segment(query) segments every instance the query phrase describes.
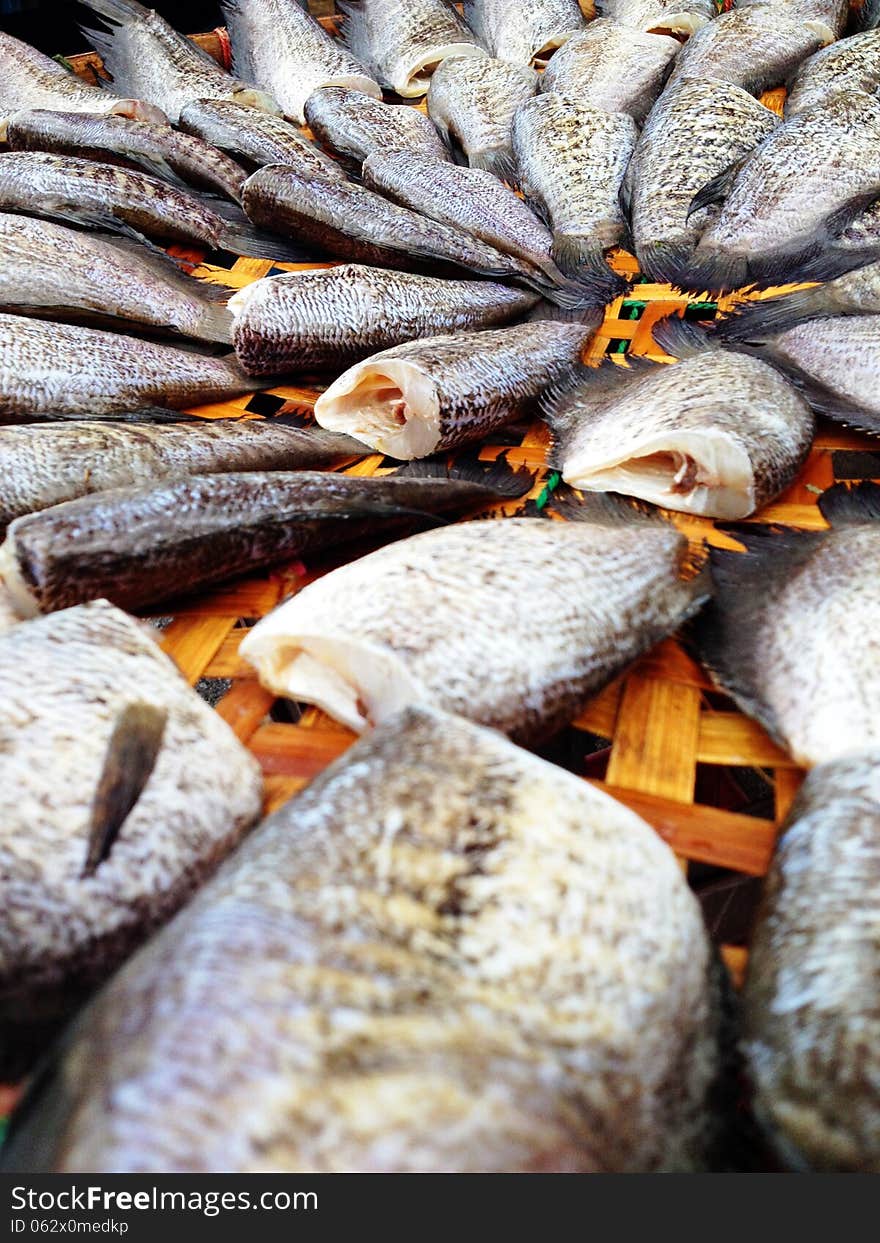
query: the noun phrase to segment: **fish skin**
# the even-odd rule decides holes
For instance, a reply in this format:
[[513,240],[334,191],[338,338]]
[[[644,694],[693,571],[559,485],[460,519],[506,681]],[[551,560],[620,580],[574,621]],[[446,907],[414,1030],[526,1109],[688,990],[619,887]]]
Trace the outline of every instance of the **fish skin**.
[[186,188],[188,183],[219,192],[236,201],[240,201],[241,187],[248,174],[229,157],[200,139],[173,129],[113,115],[33,111],[14,113],[8,120],[7,141],[13,151],[44,151],[136,167]]
[[[173,914],[260,816],[263,783],[256,763],[222,719],[196,695],[142,625],[103,601],[15,627],[0,636],[0,684],[4,706],[0,751],[1,852],[4,881],[4,916],[0,940],[0,1074],[5,1080],[29,1067],[62,1021],[154,930]],[[161,747],[143,790],[119,829],[106,859],[84,876],[92,824],[92,805],[115,724],[133,703],[167,712]],[[52,765],[37,761],[50,749]]]
[[336,7],[343,17],[341,35],[343,42],[356,57],[365,64],[378,82],[406,99],[425,95],[433,68],[450,57],[486,57],[486,53],[451,3],[446,0],[338,0]]
[[[598,313],[591,323],[530,322],[512,327],[444,335],[407,342],[374,355],[348,369],[315,401],[315,418],[322,427],[354,436],[372,449],[400,459],[419,458],[478,439],[515,418],[534,411],[538,399],[547,386],[564,379],[577,367],[600,317]],[[376,376],[384,381],[377,387]]]
[[692,35],[717,18],[717,10],[713,0],[595,0],[595,8],[598,15],[609,18],[621,24],[649,33],[670,33]]
[[404,272],[348,264],[329,269],[288,273],[254,282],[233,296],[229,306],[235,318],[234,340],[237,357],[249,375],[272,375],[347,365],[381,350],[419,337],[498,326],[526,314],[537,303],[537,294],[491,282],[464,280],[454,281]]
[[880,1033],[877,1006],[877,965],[880,946],[873,897],[880,861],[880,751],[866,750],[814,768],[808,775],[779,838],[754,933],[743,1000],[743,1044],[755,1089],[754,1110],[778,1156],[790,1169],[821,1172],[880,1172],[880,1128],[874,1084],[874,1059]]
[[529,66],[545,63],[571,37],[585,28],[585,20],[577,0],[531,0],[527,5],[514,0],[465,0],[464,7],[465,20],[492,56],[504,61]]
[[[801,767],[809,767],[880,745],[876,708],[880,666],[875,659],[870,627],[880,605],[880,527],[870,511],[863,518],[858,509],[866,493],[858,488],[842,497],[858,521],[835,515],[831,531],[776,531],[755,526],[735,536],[746,548],[745,554],[711,549],[715,597],[695,625],[695,638],[701,657],[717,683],[749,715],[756,718]],[[832,492],[841,493],[839,486],[822,495],[820,508]]]
[[133,94],[148,100],[162,108],[172,123],[177,123],[182,107],[200,98],[229,99],[279,115],[282,109],[273,98],[253,85],[238,80],[228,73],[206,52],[174,29],[158,14],[133,0],[83,0],[84,4],[106,23],[105,29],[82,28],[100,56],[116,87],[124,85]]
[[789,118],[812,107],[825,104],[841,91],[858,90],[875,95],[880,89],[880,30],[871,30],[852,35],[828,46],[815,53],[801,64],[790,86],[785,103],[785,117]]
[[526,66],[516,65],[497,59],[452,58],[443,62],[433,74],[427,96],[428,114],[443,136],[463,153],[466,163],[475,168],[487,170],[503,180],[512,180],[515,172],[512,144],[513,119],[519,106],[534,96],[538,88],[538,75]]
[[568,40],[553,57],[541,80],[541,91],[572,95],[581,102],[613,112],[627,112],[641,125],[662,90],[681,45],[671,37],[646,33],[605,18],[598,18],[585,29]]
[[[745,518],[779,494],[794,480],[812,445],[815,422],[810,406],[774,368],[757,359],[686,339],[678,350],[673,339],[667,343],[658,330],[654,339],[682,359],[674,366],[637,359],[624,368],[607,359],[598,369],[587,369],[579,386],[547,403],[544,414],[554,433],[553,463],[567,483],[580,490],[623,493],[677,511],[730,520]],[[670,327],[686,336],[692,326],[673,319]],[[647,455],[667,455],[659,462]]]
[[328,464],[361,454],[356,441],[315,428],[297,428],[273,419],[201,419],[178,426],[130,426],[77,420],[68,424],[0,428],[0,534],[17,517],[95,492],[186,476],[241,471],[294,470]]
[[777,127],[736,172],[718,215],[706,227],[682,280],[684,288],[725,292],[752,283],[764,286],[810,279],[810,266],[817,254],[826,265],[825,278],[839,275],[863,262],[859,254],[822,254],[835,229],[833,223],[846,213],[851,217],[880,193],[880,156],[871,153],[880,150],[880,100],[852,90],[830,100],[826,107],[799,114]]
[[403,526],[432,521],[432,516],[485,506],[507,492],[488,481],[398,476],[364,478],[333,473],[273,471],[196,475],[98,492],[18,518],[9,525],[0,553],[0,573],[22,618],[102,598],[131,611],[250,572],[370,533],[399,530]]
[[257,166],[275,163],[287,163],[303,172],[341,181],[347,178],[338,163],[305,138],[296,127],[284,119],[232,101],[199,99],[189,104],[181,111],[179,123],[182,130]]
[[688,79],[667,87],[652,110],[637,143],[624,185],[630,190],[631,229],[641,271],[659,283],[677,284],[708,222],[718,213],[711,207],[691,213],[691,202],[701,188],[735,163],[743,159],[778,127],[780,119],[746,92],[728,83],[709,80]]
[[790,15],[784,10],[764,3],[727,11],[692,36],[679,54],[670,82],[675,83],[689,77],[710,78],[727,81],[757,96],[766,90],[782,86],[805,59],[833,40],[834,33],[820,21],[806,21]]
[[245,182],[243,197],[245,210],[252,223],[321,247],[330,254],[364,264],[410,270],[421,263],[436,272],[438,261],[460,275],[456,270],[472,271],[484,276],[522,281],[543,290],[547,282],[528,265],[500,252],[460,230],[428,220],[359,185],[308,178],[287,167],[276,164],[259,170]]
[[508,254],[541,270],[553,285],[565,286],[567,279],[551,260],[552,234],[516,194],[486,170],[451,164],[438,165],[435,160],[410,152],[371,155],[363,165],[363,184],[400,204],[441,223],[462,229],[503,253]]
[[783,371],[803,392],[813,409],[827,417],[875,435],[880,433],[880,369],[878,363],[880,344],[880,313],[855,316],[825,316],[778,329],[771,325],[756,324],[750,332],[747,323],[735,339],[736,347],[756,353]]
[[165,113],[151,104],[138,99],[124,99],[111,90],[84,81],[66,70],[58,63],[24,42],[0,30],[0,140],[4,138],[5,124],[9,115],[23,109],[38,108],[65,111],[97,112],[128,116],[158,124],[168,123]]
[[607,266],[603,253],[621,242],[626,228],[619,193],[639,132],[630,115],[608,113],[563,95],[543,93],[519,107],[514,120],[513,138],[519,181],[527,202],[544,211],[554,235],[552,257],[561,270],[601,301],[610,301],[627,287],[627,283]]
[[727,342],[763,342],[792,327],[810,320],[839,316],[880,315],[880,261],[845,274],[825,284],[737,304],[717,326],[718,337]]
[[233,69],[245,79],[259,84],[278,100],[285,114],[300,124],[305,121],[304,104],[314,90],[328,86],[345,86],[381,100],[382,90],[363,64],[349,53],[318,24],[299,0],[220,0],[232,47]]
[[374,153],[386,153],[401,150],[418,152],[435,160],[446,161],[452,159],[449,149],[432,121],[412,106],[387,104],[361,92],[331,85],[314,91],[305,102],[305,121],[316,138],[346,162],[347,166],[359,171],[366,158]]
[[203,341],[230,343],[232,334],[232,317],[223,304],[232,289],[202,282],[185,274],[164,252],[127,239],[106,238],[77,231],[36,218],[0,213],[0,310],[52,318],[184,336]]
[[157,405],[178,409],[226,399],[259,389],[261,385],[243,372],[233,356],[219,358],[111,332],[0,313],[0,425],[73,417],[97,418]]
[[753,4],[765,4],[800,20],[814,19],[826,25],[835,39],[840,38],[847,25],[850,12],[849,0],[734,0],[734,9],[741,9]]
[[496,729],[529,746],[551,736],[574,718],[585,702],[631,661],[676,629],[704,600],[705,587],[698,578],[685,582],[681,576],[688,553],[686,539],[665,522],[641,518],[621,501],[619,522],[562,522],[539,518],[511,518],[490,522],[459,523],[402,540],[330,572],[260,621],[241,643],[241,656],[254,666],[264,686],[280,695],[315,704],[358,732],[405,707],[426,702]]
[[[574,1172],[699,1168],[707,1126],[706,1091],[717,1069],[717,996],[710,982],[710,953],[699,910],[671,853],[646,823],[600,790],[460,718],[427,708],[401,714],[356,746],[258,830],[165,932],[125,968],[72,1032],[46,1092],[35,1091],[12,1129],[3,1169],[284,1172]],[[530,927],[513,952],[509,928]]]

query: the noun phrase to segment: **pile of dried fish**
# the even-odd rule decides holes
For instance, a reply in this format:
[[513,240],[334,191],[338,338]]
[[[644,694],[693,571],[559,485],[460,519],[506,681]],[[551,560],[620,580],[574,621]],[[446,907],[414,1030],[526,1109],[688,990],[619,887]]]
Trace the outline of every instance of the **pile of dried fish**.
[[[104,73],[90,82],[0,31],[0,335],[0,879],[0,1079],[27,1072],[60,1025],[82,1008],[12,1125],[4,1167],[31,1171],[692,1170],[724,1164],[730,1078],[719,971],[681,868],[656,833],[607,794],[522,748],[544,746],[631,662],[682,627],[713,681],[810,775],[781,836],[754,936],[739,1045],[759,1125],[777,1160],[793,1169],[880,1170],[878,911],[871,883],[880,830],[880,664],[880,485],[834,486],[818,502],[828,529],[780,530],[761,521],[764,508],[796,481],[822,415],[880,435],[880,41],[873,4],[852,21],[846,0],[743,0],[719,16],[712,0],[599,0],[592,21],[578,0],[339,0],[337,22],[317,22],[298,0],[225,0],[227,68],[136,0],[86,0]],[[220,718],[179,677],[134,612],[306,557],[307,584],[256,623],[242,619],[218,658],[249,663],[279,715],[312,704],[365,738],[213,872],[261,813],[258,766]],[[694,293],[737,294],[714,324],[649,320],[658,356],[584,362],[606,307],[629,287],[617,248],[634,253],[641,277]],[[263,279],[192,268],[215,250],[266,259]],[[539,413],[547,425],[510,454],[486,439]],[[653,505],[693,534],[705,517],[736,522],[708,553]],[[329,382],[304,419],[298,383],[319,373]],[[236,398],[222,418],[198,419],[190,408]],[[269,273],[270,261],[321,260],[312,270]],[[548,474],[532,473],[549,428]]]

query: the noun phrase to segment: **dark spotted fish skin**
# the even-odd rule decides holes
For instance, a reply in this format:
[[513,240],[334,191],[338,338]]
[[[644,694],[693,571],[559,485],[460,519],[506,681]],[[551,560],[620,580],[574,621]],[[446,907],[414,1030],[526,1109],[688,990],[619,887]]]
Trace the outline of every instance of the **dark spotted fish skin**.
[[250,106],[226,100],[194,100],[181,111],[179,124],[181,129],[256,166],[278,163],[288,164],[305,174],[311,173],[326,179],[345,180],[345,175],[337,162],[304,137],[297,127],[282,118],[261,111]]
[[854,89],[875,95],[880,89],[880,30],[871,30],[852,35],[816,52],[801,64],[790,86],[785,103],[785,117],[791,117],[812,107],[825,104],[837,94]]
[[159,124],[167,123],[168,118],[161,109],[140,99],[124,99],[112,91],[84,81],[26,43],[0,31],[0,140],[3,136],[6,121],[11,114],[23,109],[46,109],[64,111],[80,111],[127,116]]
[[661,91],[681,46],[678,41],[667,36],[645,33],[601,17],[590,23],[585,30],[573,36],[554,54],[541,80],[541,91],[573,95],[581,102],[613,112],[627,112],[641,125]]
[[127,425],[82,421],[49,425],[0,428],[0,532],[16,518],[94,492],[185,476],[242,471],[292,470],[330,464],[360,454],[362,447],[351,439],[315,428],[303,429],[270,420],[220,418],[198,420],[175,426]]
[[0,213],[0,310],[113,327],[129,327],[163,335],[174,334],[202,341],[230,343],[233,319],[223,304],[231,289],[199,281],[185,274],[165,253],[129,239],[95,236],[31,217]]
[[255,225],[317,245],[332,255],[373,266],[409,269],[421,262],[436,269],[437,262],[482,275],[528,282],[535,280],[534,269],[511,256],[502,253],[458,229],[431,221],[370,191],[363,186],[304,177],[289,168],[277,165],[258,170],[245,184],[243,198],[246,213]]
[[[880,101],[859,92],[851,91],[832,98],[826,106],[797,115],[780,126],[751,154],[734,177],[720,211],[704,230],[686,275],[688,289],[723,291],[739,288],[752,281],[766,286],[811,278],[808,274],[817,249],[824,249],[829,239],[829,222],[845,211],[855,211],[880,193],[880,158],[871,154],[880,150]],[[840,274],[859,261],[841,254],[831,257],[842,265],[824,272],[826,279]]]
[[[398,345],[372,356],[343,373],[315,402],[315,417],[323,427],[351,435],[379,451],[403,459],[421,457],[475,440],[517,417],[534,412],[538,398],[549,385],[570,378],[597,324],[595,316],[590,323],[531,322],[516,326],[473,333],[446,334]],[[378,378],[386,377],[376,398],[383,402],[378,425],[369,401],[351,404],[349,394],[365,385],[372,392]],[[395,379],[402,392],[392,396]],[[381,398],[382,391],[390,391],[387,400]],[[408,379],[398,378],[403,370]]]
[[840,39],[848,23],[851,7],[848,0],[734,0],[734,9],[741,9],[753,4],[762,4],[777,10],[797,20],[811,20],[825,25],[829,30],[829,38]]
[[226,155],[200,139],[171,128],[113,115],[37,111],[17,113],[10,117],[7,129],[7,141],[12,150],[41,151],[138,167],[151,174],[184,186],[188,183],[212,190],[238,201],[247,172]]
[[678,56],[671,82],[677,82],[686,78],[717,79],[729,82],[755,95],[784,84],[802,62],[834,38],[833,33],[820,21],[799,19],[772,5],[758,4],[725,12],[691,37]]
[[196,98],[229,99],[277,114],[281,111],[278,102],[255,86],[236,79],[196,44],[176,31],[158,14],[134,0],[82,0],[104,22],[103,28],[84,30],[111,77],[116,88],[159,105],[175,125],[183,107]]
[[692,199],[703,186],[749,153],[775,130],[780,119],[739,87],[713,80],[688,79],[667,87],[652,110],[637,143],[625,183],[629,191],[631,228],[641,270],[656,282],[677,284],[698,242],[701,232],[719,209],[710,207],[691,213]]
[[500,178],[512,180],[515,170],[512,147],[512,129],[514,116],[520,105],[533,97],[538,89],[538,75],[528,67],[494,59],[454,58],[446,61],[434,72],[427,96],[428,114],[445,138],[460,150],[471,167],[488,170]]
[[342,38],[352,53],[365,64],[378,82],[406,98],[413,98],[426,94],[432,71],[446,59],[453,56],[485,57],[486,53],[449,0],[338,0],[337,8],[343,15]]
[[419,516],[477,507],[497,498],[493,486],[447,478],[359,477],[333,473],[276,471],[197,475],[101,491],[18,518],[10,524],[0,554],[0,573],[21,617],[28,617],[103,598],[131,611],[268,566],[384,528],[394,531]]
[[259,383],[246,375],[233,357],[213,357],[116,333],[0,313],[0,425],[67,417],[95,418],[155,405],[178,409],[227,399],[259,388]]
[[249,374],[268,375],[346,365],[383,349],[419,337],[498,326],[526,314],[537,302],[537,294],[491,282],[445,279],[350,264],[328,269],[284,274],[253,283],[234,296],[230,305],[235,317],[234,343],[239,361]]
[[446,161],[452,159],[449,149],[432,121],[411,106],[387,104],[358,91],[340,87],[323,87],[310,95],[305,104],[306,121],[314,136],[357,171],[371,154],[399,151],[414,151],[436,160]]
[[465,19],[492,56],[504,61],[529,66],[545,63],[571,37],[585,28],[585,20],[577,0],[530,0],[525,5],[517,0],[465,0],[464,9]]
[[814,768],[808,775],[778,841],[752,943],[744,995],[744,1047],[755,1092],[754,1109],[766,1135],[784,1165],[798,1171],[880,1173],[880,1131],[875,1084],[880,1015],[878,1010],[880,943],[873,898],[880,873],[880,751],[864,750]]
[[[14,627],[0,636],[0,692],[4,706],[0,728],[0,862],[4,879],[4,916],[0,933],[0,1074],[5,1081],[29,1068],[61,1023],[157,928],[182,905],[259,817],[263,782],[256,763],[219,716],[190,688],[144,626],[102,601]],[[112,841],[103,840],[106,856],[86,867],[97,832],[95,796],[112,760],[109,747],[115,732],[134,708],[162,713],[165,719],[155,760]],[[39,762],[50,748],[52,765]]]
[[158,178],[139,172],[72,156],[33,151],[0,152],[0,211],[18,211],[75,224],[122,231],[132,231],[170,241],[199,242],[210,248],[218,248],[223,240],[225,226],[220,216],[198,199]]
[[285,115],[302,125],[305,119],[304,105],[314,90],[327,86],[343,86],[381,99],[381,89],[362,63],[350,54],[318,24],[299,0],[220,0],[232,48],[234,70],[245,79],[261,85],[281,106]]
[[[73,1032],[45,1090],[25,1107],[7,1148],[5,1169],[52,1170],[303,1172],[578,1172],[700,1168],[704,1159],[708,1089],[717,1068],[717,1001],[701,914],[670,851],[641,819],[587,783],[454,716],[427,708],[400,714],[357,746],[258,830],[170,927],[118,975]],[[508,929],[515,924],[533,929],[525,944],[512,953]],[[228,1118],[238,1108],[240,1124],[229,1134]]]

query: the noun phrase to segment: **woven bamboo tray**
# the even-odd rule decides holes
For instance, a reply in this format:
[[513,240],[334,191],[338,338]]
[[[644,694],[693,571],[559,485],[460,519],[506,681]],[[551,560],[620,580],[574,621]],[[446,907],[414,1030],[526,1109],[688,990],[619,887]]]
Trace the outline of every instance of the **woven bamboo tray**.
[[[599,694],[547,753],[642,813],[679,856],[698,892],[748,892],[748,880],[766,872],[780,819],[785,815],[804,776],[758,725],[743,716],[713,685],[677,638],[667,640]],[[299,563],[162,607],[153,615],[173,618],[161,634],[161,643],[193,685],[204,679],[225,679],[216,708],[258,760],[266,776],[267,810],[279,806],[347,748],[355,736],[316,709],[285,705],[263,690],[237,652],[247,627],[334,563]],[[823,423],[799,480],[753,520],[807,528],[825,527],[816,504],[817,494],[839,479],[880,478],[880,454],[869,439]],[[611,305],[589,352],[590,360],[630,353],[660,358],[651,336],[652,325],[665,315],[688,308],[689,317],[713,318],[717,306],[641,280],[632,257],[620,251],[613,264],[635,280],[631,292]],[[480,452],[487,461],[504,451],[513,465],[522,464],[537,472],[533,497],[540,501],[557,479],[546,467],[547,432],[541,422],[506,430]],[[307,419],[319,389],[292,384],[194,411],[205,418],[300,413]],[[276,265],[267,261],[176,250],[190,260],[197,275],[241,287],[271,272],[329,264]],[[722,901],[711,921],[735,979],[741,978],[746,956],[746,931],[724,920]],[[694,543],[734,544],[709,521],[670,515]],[[340,467],[354,474],[371,475],[395,464],[373,454]],[[228,67],[228,43],[222,30],[195,39]],[[70,62],[83,77],[99,73],[99,60],[90,54]],[[764,96],[764,102],[781,111],[782,91]]]

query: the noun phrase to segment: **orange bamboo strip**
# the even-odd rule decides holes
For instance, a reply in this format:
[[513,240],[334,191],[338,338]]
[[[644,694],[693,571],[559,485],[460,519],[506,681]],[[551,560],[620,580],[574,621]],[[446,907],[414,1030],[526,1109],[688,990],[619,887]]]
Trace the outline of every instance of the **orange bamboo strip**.
[[606,777],[610,784],[683,802],[692,801],[696,774],[696,753],[700,715],[700,695],[697,689],[683,684],[661,681],[634,674],[627,679],[618,715]]
[[748,963],[748,951],[744,946],[724,945],[720,947],[721,956],[728,970],[735,989],[741,990],[745,981]]
[[357,736],[352,733],[338,729],[312,728],[272,723],[261,726],[251,738],[250,747],[266,774],[305,778],[311,778],[344,752]]
[[776,770],[774,791],[775,795],[775,808],[777,820],[781,822],[787,817],[796,796],[805,778],[805,774],[802,770],[794,768],[789,769],[780,768]]
[[175,618],[162,634],[161,645],[167,654],[173,658],[185,677],[193,684],[200,678],[229,631],[235,623],[236,617],[203,617],[195,621]]
[[736,766],[761,766],[796,769],[797,765],[784,751],[775,744],[758,724],[739,714],[706,711],[701,715],[697,752],[697,759],[702,763]]
[[[270,692],[262,688],[257,679],[237,681],[217,706],[218,713],[230,726],[242,742],[247,745],[257,729],[261,725],[275,700],[275,696]],[[217,676],[209,674],[206,669],[205,676]]]

